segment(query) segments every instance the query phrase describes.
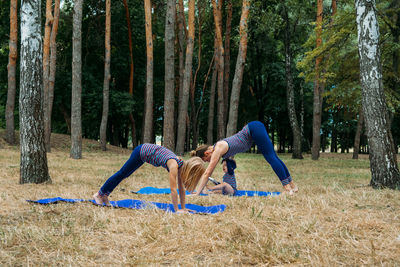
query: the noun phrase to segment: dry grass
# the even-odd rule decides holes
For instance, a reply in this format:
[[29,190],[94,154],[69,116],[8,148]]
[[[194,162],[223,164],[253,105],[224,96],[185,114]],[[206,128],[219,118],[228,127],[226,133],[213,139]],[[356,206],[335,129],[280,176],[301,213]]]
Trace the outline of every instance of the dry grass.
[[[370,180],[369,163],[365,157],[357,161],[351,160],[349,155],[323,155],[319,161],[312,161],[308,155],[303,161],[289,159],[289,155],[279,155],[287,165],[300,189],[298,195],[267,198],[241,198],[218,196],[190,198],[188,202],[204,205],[227,204],[226,212],[215,215],[175,215],[156,210],[136,210],[103,208],[88,204],[61,204],[45,206],[29,204],[25,200],[60,196],[70,198],[90,198],[100,185],[123,164],[131,152],[117,148],[101,153],[95,141],[84,140],[84,157],[81,161],[69,159],[69,140],[63,136],[53,135],[56,148],[48,155],[49,167],[53,185],[19,185],[19,148],[4,145],[0,155],[0,266],[90,266],[101,265],[124,266],[171,265],[192,266],[249,265],[272,266],[278,265],[297,266],[336,266],[340,265],[357,266],[400,266],[400,192],[389,190],[374,190],[366,186]],[[239,189],[281,191],[279,181],[260,155],[243,154],[237,157],[238,166],[237,173]],[[113,199],[136,198],[169,203],[169,196],[137,196],[128,192],[146,186],[168,187],[168,182],[166,170],[145,165],[132,176],[121,183],[113,193]],[[222,171],[219,167],[213,177],[221,179]]]

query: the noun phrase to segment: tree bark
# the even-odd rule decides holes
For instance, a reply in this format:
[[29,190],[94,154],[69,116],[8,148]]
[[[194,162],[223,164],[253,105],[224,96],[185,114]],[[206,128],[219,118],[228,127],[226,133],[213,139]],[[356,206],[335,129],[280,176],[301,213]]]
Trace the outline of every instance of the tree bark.
[[[199,1],[197,6],[198,8],[198,28],[199,26],[198,33],[198,63],[191,85],[190,93],[191,109],[191,125],[193,135],[192,136],[192,149],[195,150],[198,144],[198,118],[197,114],[198,114],[195,102],[196,88],[197,78],[199,70],[200,70],[202,61],[201,60],[202,44],[201,46],[202,28],[203,10],[202,3],[205,3]],[[200,109],[202,100],[203,94],[201,94],[198,108]]]
[[152,31],[151,4],[151,0],[145,0],[144,3],[145,12],[146,44],[147,66],[146,67],[146,78],[145,101],[144,128],[143,131],[143,143],[151,143],[153,138],[153,77],[153,44]]
[[176,0],[167,0],[167,8],[165,26],[165,83],[164,106],[163,136],[163,145],[174,152],[175,146],[174,116],[175,110],[175,83],[174,85],[175,74],[175,29]]
[[45,140],[46,150],[50,153],[50,137],[48,136],[49,132],[48,127],[49,123],[49,119],[48,115],[49,115],[48,109],[49,105],[49,76],[50,56],[49,58],[50,52],[50,37],[53,20],[52,9],[52,0],[46,0],[46,10],[45,31],[43,43],[43,95],[44,121]]
[[18,35],[18,21],[17,10],[18,0],[10,0],[10,28],[9,51],[8,76],[8,87],[7,98],[5,120],[6,118],[6,141],[10,144],[15,144],[15,136],[14,113],[15,106],[16,86],[16,68],[18,44],[17,45]]
[[301,105],[300,112],[300,129],[302,138],[304,138],[304,112],[305,114],[304,105],[304,89],[302,84],[301,83],[300,90],[300,107]]
[[70,156],[75,159],[82,159],[82,133],[81,110],[81,95],[82,91],[81,76],[82,60],[81,62],[82,52],[82,39],[81,35],[82,21],[82,10],[83,0],[76,0],[74,4],[73,23],[73,41],[72,70],[72,89],[71,112],[71,149]]
[[50,142],[51,132],[51,123],[52,113],[54,98],[54,90],[56,71],[56,66],[57,46],[56,39],[58,31],[59,16],[60,10],[60,0],[55,0],[54,12],[52,28],[50,38],[50,65],[49,69],[48,88],[48,106],[47,111],[48,113],[47,118],[48,116],[47,126],[45,126],[45,131],[47,131],[45,134],[47,151],[50,152],[51,150]]
[[295,102],[294,87],[292,71],[291,46],[290,48],[291,40],[291,34],[289,16],[287,9],[285,7],[284,14],[284,18],[286,23],[285,38],[285,61],[286,81],[286,85],[287,105],[290,124],[292,129],[293,139],[293,147],[292,158],[297,159],[303,159],[301,147],[301,131],[298,122],[296,113]]
[[250,0],[243,0],[241,20],[240,21],[240,42],[238,55],[236,63],[236,67],[232,87],[230,106],[229,113],[229,119],[227,127],[227,136],[230,136],[236,133],[237,128],[238,112],[241,84],[242,86],[242,81],[247,52],[248,32],[248,27],[247,20],[249,12],[250,6]]
[[224,50],[222,38],[222,30],[221,23],[222,19],[221,10],[222,5],[220,0],[217,7],[216,0],[212,0],[214,21],[215,23],[215,31],[217,42],[217,50],[218,52],[216,60],[218,63],[218,74],[217,93],[218,97],[217,112],[217,138],[220,139],[225,138],[224,108],[224,95],[223,91],[224,79]]
[[224,127],[227,126],[229,113],[228,115],[229,101],[228,103],[229,97],[229,89],[230,67],[230,45],[231,33],[232,11],[232,0],[228,0],[227,3],[227,9],[226,28],[225,32],[224,63],[224,82],[223,86],[224,90],[223,89],[224,95]]
[[[322,56],[318,56],[316,60],[315,70],[316,74],[314,85],[313,111],[313,130],[312,147],[311,151],[313,160],[318,160],[319,156],[320,146],[321,142],[320,131],[321,127],[322,99],[322,87],[319,80],[320,78],[320,64],[322,60]],[[317,14],[316,37],[316,47],[322,46],[322,20],[323,4],[323,0],[317,0]]]
[[188,4],[189,8],[188,24],[189,28],[187,38],[185,69],[182,94],[182,96],[179,105],[178,122],[177,120],[178,128],[177,136],[176,153],[181,156],[184,152],[186,128],[186,119],[188,106],[189,90],[192,71],[192,66],[193,50],[194,42],[195,26],[194,22],[195,16],[195,0],[189,0]]
[[353,150],[353,154],[352,158],[354,159],[358,159],[359,152],[360,148],[360,138],[363,126],[364,118],[364,116],[361,108],[359,112],[359,116],[357,124],[356,132],[354,142]]
[[[128,33],[128,42],[129,46],[130,62],[130,66],[129,87],[129,93],[132,97],[133,95],[133,78],[134,72],[133,55],[132,36],[132,32],[130,20],[129,8],[127,2],[127,0],[123,0],[123,2],[125,10],[125,14],[127,23]],[[130,112],[129,117],[129,119],[131,127],[131,131],[132,143],[133,147],[137,147],[136,134],[136,130],[135,121],[132,112]]]
[[41,16],[40,12],[41,4],[41,0],[35,1],[21,0],[21,31],[20,72],[20,95],[19,100],[20,122],[20,148],[21,152],[20,165],[20,183],[38,183],[51,182],[48,170],[47,159],[44,136],[43,111],[42,95],[43,77],[42,55]]
[[102,118],[100,128],[100,138],[101,148],[104,152],[106,150],[107,138],[107,125],[109,110],[109,87],[111,75],[110,74],[110,63],[111,51],[110,42],[111,20],[111,0],[106,0],[106,11],[105,34],[105,58],[104,71],[103,94],[103,107]]
[[217,74],[217,63],[215,59],[216,55],[216,53],[214,53],[214,66],[211,80],[210,93],[210,99],[208,117],[207,138],[207,144],[213,144],[214,139],[213,138],[214,121],[215,111],[215,93]]
[[365,117],[365,123],[370,151],[370,163],[372,178],[370,183],[372,187],[377,188],[387,187],[394,189],[400,189],[400,175],[397,163],[393,140],[389,124],[388,114],[384,92],[382,78],[379,41],[379,27],[376,15],[375,0],[356,0],[355,5],[357,13],[358,45],[360,60],[360,75],[362,94],[362,104]]
[[183,82],[185,70],[185,57],[184,53],[185,47],[185,31],[184,27],[185,17],[184,13],[183,0],[179,0],[179,4],[178,6],[179,8],[177,13],[178,23],[178,29],[179,51],[179,103],[183,102],[182,101],[181,97],[183,96]]

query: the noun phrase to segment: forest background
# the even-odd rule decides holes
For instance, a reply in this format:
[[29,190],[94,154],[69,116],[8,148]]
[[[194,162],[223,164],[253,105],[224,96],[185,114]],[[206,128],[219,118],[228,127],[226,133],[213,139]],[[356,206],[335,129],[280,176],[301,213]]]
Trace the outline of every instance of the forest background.
[[[332,24],[332,5],[326,1],[323,10],[322,46],[316,50],[316,1],[252,1],[248,21],[248,37],[247,54],[240,95],[237,130],[251,120],[258,120],[264,123],[278,152],[292,152],[293,135],[288,117],[287,90],[287,78],[285,67],[285,47],[288,42],[290,51],[296,114],[302,134],[302,151],[310,151],[312,138],[313,94],[315,71],[315,57],[323,55],[323,72],[320,79],[324,84],[321,131],[321,151],[348,152],[353,146],[356,133],[361,100],[360,92],[356,21],[353,1],[340,1],[337,5],[337,12]],[[107,141],[111,144],[124,147],[132,146],[130,113],[135,121],[134,145],[144,139],[143,122],[145,107],[146,75],[146,48],[145,15],[142,1],[128,1],[132,36],[132,46],[134,70],[132,96],[129,92],[130,62],[127,21],[123,1],[111,1],[111,44],[109,118],[107,128]],[[185,152],[202,143],[211,143],[224,136],[218,136],[217,112],[218,96],[215,91],[215,110],[210,112],[211,89],[217,90],[214,60],[214,27],[213,9],[211,3],[202,0],[196,2],[194,45],[190,97],[187,122],[178,122],[187,126]],[[82,134],[84,138],[99,139],[99,128],[102,116],[105,41],[105,1],[88,1],[83,2],[82,37]],[[71,133],[71,113],[73,2],[66,0],[61,2],[60,16],[57,39],[57,57],[54,93],[54,106],[51,125],[53,133]],[[392,134],[397,145],[400,139],[400,122],[398,114],[399,98],[398,94],[399,74],[398,60],[399,54],[399,8],[395,1],[378,1],[377,5],[381,39],[383,81],[391,118]],[[158,136],[163,137],[164,85],[164,54],[166,2],[152,0],[152,36],[154,51],[153,93],[154,97],[152,132],[148,139],[153,140]],[[225,51],[225,76],[229,77],[225,84],[225,97],[229,95],[234,75],[240,37],[239,27],[242,5],[242,1],[223,1],[222,14],[222,23]],[[9,22],[10,1],[1,1],[0,6],[1,27],[0,64],[6,66],[8,62]],[[175,127],[177,127],[180,79],[179,64],[181,50],[178,38],[179,28],[177,22],[175,46]],[[0,128],[5,128],[5,116],[7,93],[7,68],[1,68],[0,76]],[[361,152],[367,152],[367,138],[361,133]],[[46,3],[42,1],[42,22],[44,28]],[[224,107],[224,128],[227,123],[228,107]],[[18,129],[18,106],[15,112],[16,129]],[[207,139],[207,130],[211,128],[213,135]],[[231,29],[227,25],[231,11]],[[216,117],[209,126],[209,116]],[[17,62],[17,85],[19,67]],[[187,5],[184,11],[187,17]]]

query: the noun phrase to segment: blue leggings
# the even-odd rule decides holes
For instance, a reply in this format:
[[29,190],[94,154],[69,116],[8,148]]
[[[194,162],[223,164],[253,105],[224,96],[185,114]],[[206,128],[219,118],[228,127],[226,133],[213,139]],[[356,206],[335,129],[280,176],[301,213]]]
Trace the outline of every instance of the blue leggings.
[[265,127],[264,124],[259,121],[252,121],[248,125],[252,139],[267,161],[271,166],[283,185],[289,184],[292,180],[292,179],[288,170],[284,163],[279,159],[277,155],[271,142]]
[[140,155],[141,145],[140,145],[135,148],[131,154],[131,155],[127,162],[123,165],[121,169],[109,178],[104,184],[99,191],[100,196],[101,195],[109,195],[121,181],[129,176],[136,170],[145,163],[141,160]]

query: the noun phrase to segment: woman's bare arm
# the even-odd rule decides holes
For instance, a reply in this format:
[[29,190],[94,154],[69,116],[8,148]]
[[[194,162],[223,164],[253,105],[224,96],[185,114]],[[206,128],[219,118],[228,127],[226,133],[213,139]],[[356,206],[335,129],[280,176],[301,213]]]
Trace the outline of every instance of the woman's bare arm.
[[[178,180],[179,196],[181,205],[181,209],[183,210],[187,209],[185,207],[185,201],[186,191],[184,187],[183,182],[181,178],[178,173]],[[178,172],[179,174],[179,171]]]
[[178,205],[178,200],[177,185],[178,169],[178,165],[176,161],[172,159],[171,159],[167,161],[167,165],[169,170],[169,176],[171,195],[171,200],[175,210],[175,212],[179,210]]
[[223,141],[219,141],[215,146],[214,150],[211,157],[210,162],[206,170],[202,176],[199,183],[199,186],[195,195],[199,195],[201,193],[208,181],[208,177],[210,177],[211,176],[219,161],[222,155],[223,155],[227,152],[229,147],[227,142]]

